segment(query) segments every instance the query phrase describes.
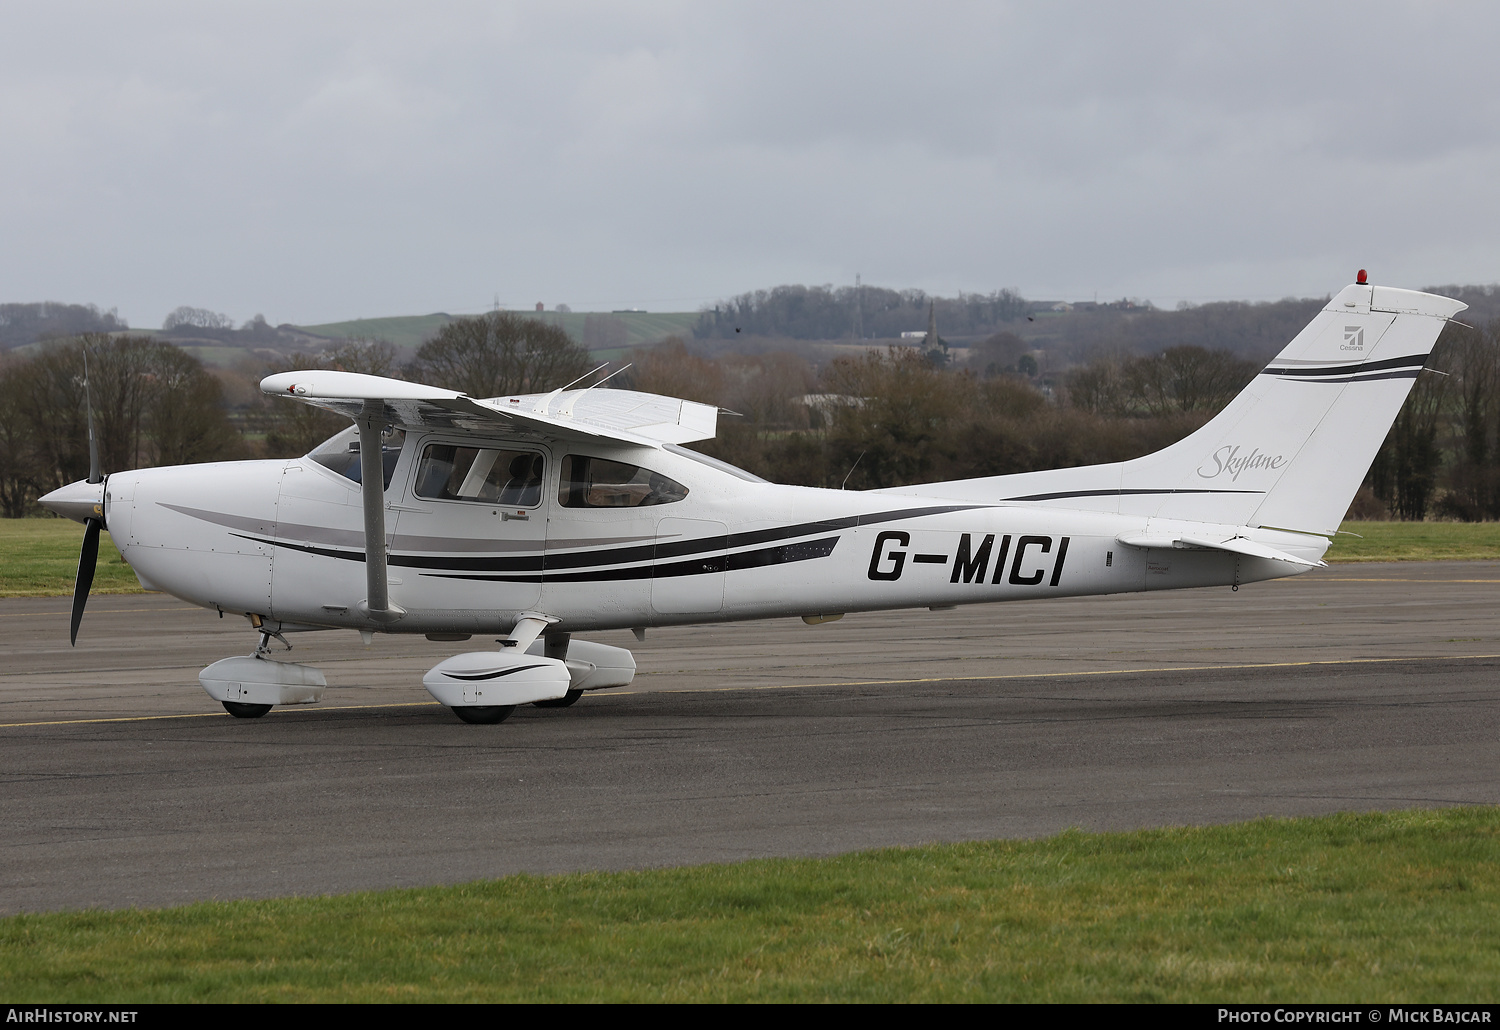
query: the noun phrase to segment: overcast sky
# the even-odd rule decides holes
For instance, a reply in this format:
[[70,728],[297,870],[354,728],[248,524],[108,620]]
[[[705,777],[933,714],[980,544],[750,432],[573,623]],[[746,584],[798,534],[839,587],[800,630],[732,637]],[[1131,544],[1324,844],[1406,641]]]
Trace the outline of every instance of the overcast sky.
[[292,323],[505,306],[688,310],[738,292],[785,283],[867,283],[947,294],[1011,287],[1032,298],[1267,299],[1334,292],[1364,266],[1376,282],[1413,287],[1500,281],[1500,89],[1494,85],[1500,5],[1425,3],[732,3],[124,4],[7,1],[0,8],[0,301],[93,302],[149,329],[180,303]]

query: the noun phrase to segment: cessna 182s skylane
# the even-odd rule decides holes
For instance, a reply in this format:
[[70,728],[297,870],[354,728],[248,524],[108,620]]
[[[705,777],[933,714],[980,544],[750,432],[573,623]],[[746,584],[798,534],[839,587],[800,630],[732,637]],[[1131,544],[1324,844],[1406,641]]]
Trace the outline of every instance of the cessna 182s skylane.
[[482,399],[412,383],[343,372],[295,371],[266,377],[263,391],[346,414],[355,424],[303,457],[99,473],[46,495],[43,505],[87,525],[74,604],[74,636],[92,578],[100,526],[105,526],[144,587],[247,618],[261,638],[254,655],[222,659],[201,672],[203,688],[237,717],[261,716],[274,705],[318,701],[326,684],[318,669],[269,658],[269,641],[287,631],[343,628],[372,633],[422,633],[441,641],[498,633],[500,647],[449,657],[423,677],[429,693],[468,722],[499,722],[521,703],[567,706],[587,690],[630,683],[636,667],[630,651],[575,638],[583,631],[795,616],[816,624],[849,612],[1244,583],[1304,572],[1316,566],[1444,325],[1466,306],[1440,296],[1370,285],[1362,271],[1219,415],[1189,437],[1156,453],[1120,463],[863,492],[778,486],[681,446],[715,436],[717,410],[711,406],[625,390],[587,389]]

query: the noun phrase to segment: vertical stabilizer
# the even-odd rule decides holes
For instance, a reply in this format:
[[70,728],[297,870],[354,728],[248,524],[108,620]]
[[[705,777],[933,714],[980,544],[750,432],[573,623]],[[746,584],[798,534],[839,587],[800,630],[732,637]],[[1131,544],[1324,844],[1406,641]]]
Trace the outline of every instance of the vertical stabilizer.
[[1416,292],[1353,284],[1339,293],[1219,416],[1178,444],[1122,466],[1122,489],[1172,490],[1155,496],[1143,492],[1135,505],[1122,496],[1122,510],[1161,517],[1334,533],[1447,320],[1465,306],[1453,300]]
[[1447,320],[1466,307],[1462,303],[1432,294],[1361,284],[1346,286],[1224,410],[1192,435],[1160,451],[1128,462],[904,488],[890,492],[980,500],[1042,503],[1051,506],[1229,525],[1274,527],[1324,534],[1334,533]]

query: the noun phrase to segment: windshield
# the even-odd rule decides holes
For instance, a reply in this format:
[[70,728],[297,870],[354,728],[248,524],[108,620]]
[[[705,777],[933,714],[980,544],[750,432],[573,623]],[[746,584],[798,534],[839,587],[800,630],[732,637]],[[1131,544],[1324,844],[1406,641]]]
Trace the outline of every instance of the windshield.
[[[362,482],[360,447],[357,424],[350,427],[329,439],[310,452],[307,457],[355,483]],[[382,458],[383,486],[388,489],[405,440],[405,430],[398,427],[386,427],[382,433]]]

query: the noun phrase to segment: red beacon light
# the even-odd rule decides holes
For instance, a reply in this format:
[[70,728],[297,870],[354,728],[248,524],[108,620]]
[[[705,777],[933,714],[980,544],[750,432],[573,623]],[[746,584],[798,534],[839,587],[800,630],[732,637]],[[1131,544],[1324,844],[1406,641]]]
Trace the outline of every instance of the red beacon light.
[[1361,285],[1368,285],[1368,277],[1366,269],[1360,269],[1357,274],[1356,284]]

